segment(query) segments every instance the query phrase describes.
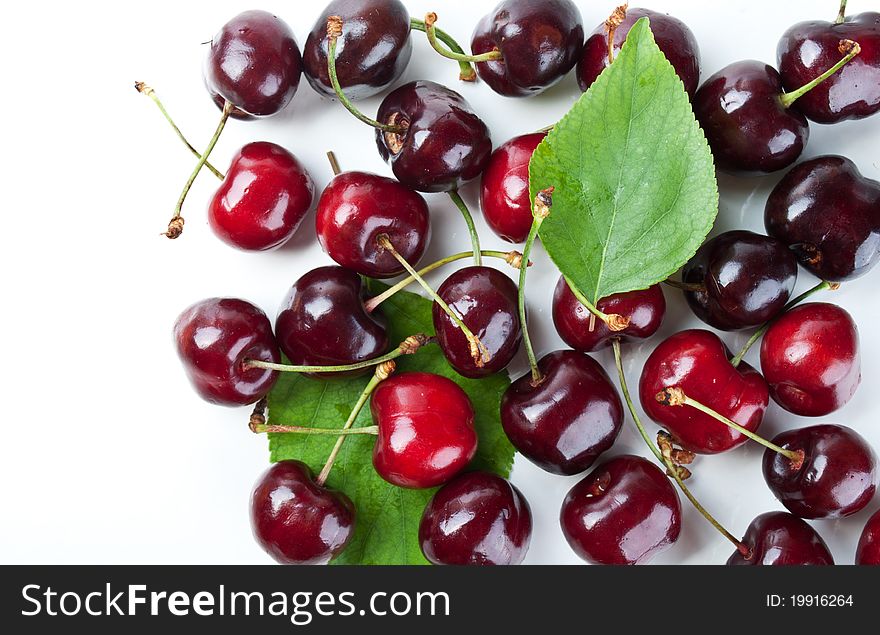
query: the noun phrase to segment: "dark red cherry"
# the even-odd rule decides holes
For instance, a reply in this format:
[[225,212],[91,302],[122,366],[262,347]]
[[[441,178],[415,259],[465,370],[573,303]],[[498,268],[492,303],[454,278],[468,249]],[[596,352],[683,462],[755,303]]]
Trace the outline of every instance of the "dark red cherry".
[[592,352],[609,346],[615,337],[624,342],[628,342],[649,337],[657,331],[662,321],[666,306],[665,299],[660,285],[653,285],[647,289],[612,295],[602,299],[597,303],[596,308],[606,314],[617,314],[629,319],[629,325],[622,331],[612,332],[604,322],[593,318],[593,327],[590,331],[592,313],[574,296],[564,278],[560,276],[554,292],[552,310],[552,315],[555,327],[561,338],[572,348],[584,352]]
[[776,316],[790,299],[797,279],[797,260],[784,244],[773,238],[746,231],[727,231],[706,242],[682,269],[682,282],[703,286],[701,291],[684,291],[685,298],[696,316],[709,325],[722,330],[735,330],[758,326]]
[[805,84],[835,64],[840,58],[838,47],[840,40],[847,39],[859,42],[862,51],[848,65],[796,101],[796,108],[810,119],[819,123],[834,123],[847,119],[859,119],[880,111],[880,12],[867,12],[848,17],[840,24],[823,21],[809,21],[795,24],[784,33],[777,46],[778,67],[786,90],[793,90]]
[[770,449],[766,450],[763,459],[764,478],[773,493],[792,514],[807,519],[834,519],[851,515],[863,509],[873,498],[878,482],[877,458],[872,448],[860,434],[845,426],[826,424],[785,431],[771,441],[784,449],[803,453],[803,462],[794,462],[789,458]]
[[880,509],[870,517],[865,526],[857,546],[855,560],[855,564],[860,565],[880,565]]
[[254,536],[261,547],[279,563],[306,565],[325,564],[344,550],[353,535],[355,520],[355,509],[350,499],[344,494],[317,484],[309,467],[300,461],[288,460],[276,463],[262,475],[255,488],[251,500],[251,520]]
[[712,332],[695,329],[680,332],[669,337],[656,347],[645,363],[640,380],[639,393],[642,406],[649,417],[666,429],[683,448],[700,454],[712,454],[727,451],[746,442],[746,437],[724,424],[690,406],[670,406],[659,403],[656,399],[657,393],[668,387],[679,387],[690,397],[751,431],[757,431],[769,402],[768,387],[761,374],[743,361],[736,368],[728,361],[732,355],[722,341]]
[[435,374],[420,372],[409,372],[395,375],[379,384],[371,397],[371,414],[380,431],[373,451],[373,466],[382,478],[395,485],[408,488],[429,488],[445,483],[465,468],[476,453],[478,440],[474,425],[474,410],[465,392],[452,380]]
[[380,123],[405,127],[404,133],[389,133],[376,130],[376,140],[380,154],[389,163],[396,178],[407,187],[424,192],[443,192],[457,189],[465,182],[479,176],[487,163],[492,150],[491,141],[487,127],[461,95],[441,85],[428,81],[415,81],[403,85],[388,94],[380,105],[377,116]]
[[[337,266],[326,266],[309,271],[295,282],[282,304],[275,323],[277,341],[282,351],[295,365],[346,365],[383,355],[388,347],[388,337],[383,320],[365,310],[363,302],[366,293],[359,274]],[[339,377],[342,373],[314,373],[317,378]],[[350,371],[344,376],[359,375],[371,370]]]
[[310,176],[302,164],[289,152],[276,144],[267,142],[254,142],[246,145],[235,155],[224,180],[209,205],[208,217],[211,228],[226,243],[243,250],[268,250],[282,245],[295,233],[311,206],[314,194],[314,185]]
[[492,473],[476,471],[460,475],[437,491],[423,513],[419,528],[419,539],[422,552],[431,563],[441,565],[517,565],[523,561],[528,550],[532,531],[532,519],[529,505],[522,493],[510,482]]
[[335,177],[324,190],[318,202],[316,221],[317,235],[323,249],[338,264],[372,278],[389,278],[405,272],[398,260],[377,244],[377,237],[386,233],[397,252],[414,266],[425,252],[430,236],[430,220],[428,206],[422,196],[392,179],[365,172],[343,172]]
[[298,44],[289,26],[279,18],[265,11],[252,10],[243,12],[226,23],[211,41],[209,53],[204,68],[205,80],[210,93],[230,102],[238,109],[246,114],[254,116],[268,116],[277,113],[289,103],[297,90],[302,70],[302,61]]
[[529,372],[512,383],[504,393],[501,405],[501,423],[506,434],[517,450],[538,466],[551,473],[570,475],[581,473],[590,467],[598,456],[610,448],[618,436],[623,420],[622,406],[619,395],[602,367],[588,355],[575,351],[560,349],[545,356],[537,363],[544,380],[538,385],[532,385],[532,377]]
[[807,565],[834,565],[833,558],[826,544],[819,534],[803,520],[787,512],[769,512],[757,516],[748,527],[742,542],[752,550],[751,558],[746,558],[737,550],[728,560],[727,565],[753,565],[776,566]]
[[500,146],[493,152],[481,178],[480,202],[483,215],[490,229],[503,239],[513,243],[521,243],[526,240],[532,224],[532,202],[529,195],[529,181],[528,168],[531,157],[535,149],[547,134],[540,132],[515,137]]
[[861,378],[858,330],[849,313],[835,305],[827,303],[808,303],[793,308],[777,319],[763,336],[760,355],[762,371],[770,387],[770,394],[777,403],[788,411],[804,416],[822,416],[835,411],[847,403],[859,385]]
[[306,40],[303,51],[303,62],[306,79],[318,93],[331,97],[335,96],[328,74],[328,56],[327,19],[331,16],[342,17],[342,33],[337,40],[336,63],[337,78],[347,98],[357,100],[373,96],[398,79],[408,65],[412,51],[409,12],[400,0],[332,0],[317,19]]
[[574,67],[583,45],[584,31],[580,12],[571,0],[504,0],[479,21],[472,36],[471,47],[473,54],[477,55],[497,50],[501,52],[503,60],[476,63],[477,73],[494,91],[504,96],[519,97],[538,94],[559,81]]
[[613,565],[644,564],[677,541],[681,528],[681,507],[678,495],[663,471],[646,459],[632,455],[621,455],[602,463],[569,491],[562,505],[560,520],[564,536],[577,555],[589,563]]
[[[614,55],[618,55],[631,28],[641,17],[647,17],[656,43],[669,61],[682,81],[689,96],[693,96],[699,84],[700,70],[700,61],[699,46],[691,30],[681,21],[670,15],[641,8],[634,8],[626,10],[626,16],[622,23],[616,28],[614,36]],[[586,91],[600,74],[608,65],[608,31],[604,21],[587,37],[582,54],[577,66],[577,79],[582,91]]]
[[278,363],[281,359],[270,322],[264,312],[247,301],[230,298],[210,298],[194,304],[181,313],[174,324],[174,338],[178,354],[191,383],[201,397],[212,403],[228,406],[236,406],[254,403],[267,394],[277,380],[278,372],[259,368],[245,368],[245,362],[250,359]]
[[432,310],[433,321],[438,343],[451,366],[461,375],[471,378],[483,377],[499,371],[506,367],[519,349],[522,335],[518,313],[518,287],[508,276],[494,268],[483,266],[472,266],[461,269],[450,275],[437,291],[439,295],[482,343],[490,354],[490,360],[479,367],[475,364],[468,341],[452,319],[438,304],[434,303]]
[[839,156],[822,156],[801,163],[788,172],[772,191],[766,203],[764,219],[768,233],[789,246],[806,269],[818,277],[832,281],[850,280],[864,274],[880,261],[880,182],[864,177],[850,159]]
[[809,127],[806,119],[799,111],[785,107],[780,99],[783,90],[779,73],[771,66],[755,60],[747,60],[728,65],[710,77],[700,86],[693,99],[694,112],[705,134],[714,156],[717,169],[734,173],[769,173],[791,166],[801,154],[809,136]]

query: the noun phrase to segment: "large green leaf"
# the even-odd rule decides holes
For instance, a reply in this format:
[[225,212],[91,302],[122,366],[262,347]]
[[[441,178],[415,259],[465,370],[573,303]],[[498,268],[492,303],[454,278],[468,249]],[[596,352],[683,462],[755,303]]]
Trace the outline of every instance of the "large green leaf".
[[[327,482],[328,486],[346,492],[357,508],[356,530],[352,542],[334,562],[338,564],[427,564],[419,548],[417,533],[422,511],[435,490],[407,490],[390,485],[377,475],[372,465],[373,436],[355,435],[347,438]],[[510,382],[506,374],[497,374],[483,380],[472,380],[461,377],[448,364],[437,346],[432,343],[413,355],[397,358],[398,372],[418,370],[450,377],[465,390],[474,406],[479,448],[471,466],[508,476],[512,466],[514,450],[501,429],[499,418],[501,396]],[[317,380],[291,373],[283,374],[269,395],[268,421],[273,424],[310,425],[325,428],[340,428],[370,378]],[[399,292],[381,305],[380,309],[388,319],[390,339],[395,344],[415,333],[433,334],[430,301],[409,292]],[[271,461],[297,459],[305,462],[317,473],[324,463],[335,441],[334,437],[320,435],[272,434],[270,438]],[[370,425],[369,406],[366,406],[354,426]],[[369,280],[370,289],[377,293],[387,287]]]
[[718,208],[718,194],[712,155],[703,134],[694,117],[688,97],[676,73],[654,41],[647,18],[642,18],[631,28],[622,51],[537,148],[530,163],[530,186],[532,198],[540,190],[554,185],[552,212],[540,229],[541,240],[553,261],[593,303],[611,294],[647,288],[677,271],[695,252],[712,227]]

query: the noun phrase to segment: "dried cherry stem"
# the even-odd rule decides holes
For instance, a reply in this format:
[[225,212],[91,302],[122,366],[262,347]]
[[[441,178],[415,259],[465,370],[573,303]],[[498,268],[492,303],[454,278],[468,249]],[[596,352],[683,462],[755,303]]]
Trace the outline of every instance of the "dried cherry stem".
[[826,71],[803,86],[793,91],[784,93],[780,96],[780,100],[783,106],[787,108],[795,101],[802,96],[834,74],[852,59],[861,52],[860,44],[852,40],[844,39],[839,41],[838,50],[844,57]]
[[[605,323],[609,330],[613,332],[618,332],[626,329],[629,325],[630,319],[624,316],[617,314],[606,314],[601,311],[587,299],[570,278],[564,275],[564,278],[571,291],[579,302],[585,306],[593,315]],[[591,331],[592,329],[592,321],[591,323]]]
[[518,290],[518,306],[521,329],[532,376],[531,382],[532,386],[538,386],[544,379],[540,371],[529,333],[526,317],[525,290],[529,258],[532,247],[544,220],[549,216],[552,205],[552,194],[555,188],[551,186],[538,192],[534,199],[532,212],[533,220],[523,248],[523,256],[520,268]]
[[666,467],[668,475],[673,478],[682,492],[700,514],[728,540],[732,543],[741,554],[747,558],[751,557],[751,550],[733,535],[702,506],[684,482],[685,478],[690,476],[690,472],[686,469],[675,463],[671,437],[662,431],[657,436],[663,451],[659,450],[646,431],[636,410],[629,392],[622,363],[621,352],[621,344],[619,338],[613,338],[612,344],[619,381],[624,398],[632,418],[641,436],[658,461]]
[[792,467],[796,469],[802,465],[804,458],[804,452],[787,450],[767,440],[701,403],[688,397],[681,387],[674,386],[663,389],[655,395],[655,399],[661,404],[672,407],[689,406],[713,418],[763,446],[788,458],[792,463]]
[[332,150],[326,153],[329,162],[334,176],[338,176],[341,172],[341,168],[336,156]]
[[683,291],[696,292],[705,292],[706,288],[704,284],[698,283],[689,283],[675,280],[671,278],[666,278],[663,283],[671,287],[679,289]]
[[[460,45],[446,32],[434,26],[433,28],[436,38],[448,46],[453,52],[464,55],[464,52]],[[463,81],[474,82],[477,77],[475,69],[469,62],[459,61],[460,71],[459,79]],[[427,33],[427,28],[425,22],[412,17],[410,23],[411,29],[421,31]]]
[[491,355],[488,350],[464,323],[463,321],[419,274],[393,246],[387,234],[382,234],[377,237],[377,244],[384,249],[391,253],[406,270],[423,288],[429,295],[453,321],[469,342],[470,353],[477,367],[481,367],[491,360]]
[[[134,85],[135,89],[140,93],[145,95],[151,99],[156,105],[166,120],[171,126],[177,136],[182,142],[191,152],[196,158],[200,157],[200,153],[195,148],[186,138],[173,120],[156,94],[154,90],[143,82],[137,81]],[[223,173],[216,169],[210,162],[206,161],[204,166],[211,171],[218,179],[222,180],[225,178]]]
[[841,0],[839,8],[838,14],[835,20],[835,24],[840,24],[845,21],[846,13],[847,0]]
[[738,367],[745,355],[750,349],[766,332],[776,319],[801,302],[816,293],[823,290],[837,290],[841,284],[835,282],[823,281],[806,291],[787,303],[777,317],[766,322],[756,330],[742,348],[729,362],[735,367]]
[[481,253],[479,236],[474,223],[473,218],[467,206],[457,190],[449,190],[448,195],[458,208],[467,226],[472,245],[475,265],[481,266]]
[[271,425],[263,424],[261,425],[250,426],[251,431],[258,434],[266,433],[279,434],[285,434],[289,433],[296,434],[338,436],[362,435],[364,434],[373,435],[378,435],[378,426],[368,426],[356,428],[344,429],[346,430],[287,425]]
[[328,49],[327,60],[329,77],[335,93],[340,102],[351,114],[364,123],[372,127],[387,133],[402,134],[406,132],[406,127],[381,123],[369,117],[360,111],[348,98],[344,93],[338,79],[336,67],[336,53],[338,37],[342,34],[343,19],[339,16],[329,16],[327,20]]
[[617,6],[609,17],[605,22],[605,26],[607,31],[607,38],[608,46],[607,55],[609,66],[614,60],[614,36],[617,29],[625,19],[628,6],[628,2]]
[[162,234],[171,239],[176,239],[183,232],[184,220],[182,216],[182,208],[185,200],[194,182],[202,168],[206,163],[209,157],[221,135],[228,119],[234,108],[233,104],[229,101],[225,101],[222,112],[221,118],[215,131],[204,153],[200,155],[199,159],[192,173],[188,179],[183,189],[176,205],[174,214],[169,222],[167,230]]
[[[415,281],[414,276],[408,276],[378,295],[371,298],[363,304],[368,313],[372,312],[383,302]],[[506,252],[491,250],[481,250],[481,256],[502,259],[515,269],[519,269],[524,256],[519,252],[514,250]],[[467,251],[448,256],[418,270],[418,274],[423,277],[429,273],[449,263],[472,257],[472,251]],[[529,261],[528,266],[533,265]]]
[[503,56],[499,50],[495,49],[482,54],[474,55],[470,55],[444,48],[438,40],[435,24],[437,20],[437,13],[431,12],[425,15],[424,24],[425,32],[432,47],[438,53],[442,56],[460,62],[475,63],[493,61],[499,61],[503,60]]

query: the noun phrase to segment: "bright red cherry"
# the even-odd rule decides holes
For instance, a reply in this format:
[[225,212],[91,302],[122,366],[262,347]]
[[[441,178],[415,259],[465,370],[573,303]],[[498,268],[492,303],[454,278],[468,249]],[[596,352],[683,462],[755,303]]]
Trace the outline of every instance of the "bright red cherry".
[[880,565],[880,509],[870,517],[865,526],[858,543],[855,559],[855,564],[860,565]]
[[475,471],[460,475],[439,489],[426,507],[419,528],[419,539],[423,554],[432,564],[449,565],[517,565],[523,561],[528,550],[532,531],[532,519],[529,505],[522,493],[509,481],[489,472]]
[[664,340],[650,355],[643,368],[639,386],[641,404],[648,416],[665,428],[683,448],[700,454],[712,454],[727,451],[746,442],[747,438],[723,423],[689,406],[670,406],[659,403],[655,396],[666,387],[680,387],[690,397],[751,431],[755,431],[759,426],[769,402],[768,385],[756,370],[743,361],[735,368],[729,361],[731,353],[717,335],[705,330],[694,329],[680,332]]
[[276,463],[262,475],[255,488],[251,500],[251,520],[254,536],[261,547],[279,563],[305,565],[326,564],[346,547],[354,532],[355,510],[351,500],[344,494],[317,484],[309,467],[300,461],[289,460]]
[[681,530],[681,507],[678,495],[663,471],[646,459],[632,455],[622,455],[602,463],[568,492],[561,509],[560,520],[565,538],[578,556],[590,563],[615,565],[643,564],[676,542]]
[[752,550],[751,557],[746,558],[737,550],[728,560],[727,565],[752,565],[775,566],[808,565],[834,565],[833,558],[825,542],[813,528],[801,519],[786,512],[769,512],[757,516],[748,527],[742,542]]
[[761,345],[761,368],[770,387],[770,394],[777,403],[788,411],[804,416],[822,416],[835,411],[847,403],[857,389],[861,379],[858,331],[852,317],[843,309],[830,303],[808,303],[793,308],[774,321],[763,337]]
[[174,338],[178,354],[192,385],[202,398],[212,403],[228,406],[236,406],[254,403],[267,394],[277,380],[278,372],[270,370],[246,367],[245,362],[250,359],[278,363],[281,359],[270,322],[264,312],[249,302],[231,298],[210,298],[194,304],[181,313],[174,325]]
[[445,483],[465,468],[476,453],[478,440],[474,425],[474,411],[468,396],[456,383],[442,376],[421,372],[410,372],[391,376],[376,388],[371,399],[371,411],[374,423],[380,428],[373,452],[373,466],[382,478],[395,485],[408,488],[429,488]]

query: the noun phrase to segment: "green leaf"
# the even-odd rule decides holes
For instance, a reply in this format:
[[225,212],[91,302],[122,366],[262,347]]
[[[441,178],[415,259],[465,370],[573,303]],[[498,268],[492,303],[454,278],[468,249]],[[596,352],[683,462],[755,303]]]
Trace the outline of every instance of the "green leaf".
[[530,161],[530,186],[532,199],[541,190],[554,185],[552,211],[539,230],[542,243],[557,266],[593,304],[608,295],[647,288],[677,271],[696,251],[712,227],[718,208],[718,192],[712,155],[704,135],[696,121],[684,87],[653,38],[646,17],[634,24],[619,55],[539,145]]
[[[330,487],[343,491],[351,498],[357,509],[356,529],[352,542],[333,562],[337,564],[427,564],[419,548],[417,532],[422,512],[435,490],[412,490],[395,487],[379,477],[372,466],[373,436],[355,435],[347,437],[327,482]],[[450,367],[436,344],[430,344],[411,356],[397,358],[397,373],[418,370],[446,376],[461,386],[469,396],[475,411],[475,424],[479,437],[478,451],[471,466],[508,477],[512,466],[514,451],[499,425],[500,400],[510,381],[504,372],[479,380],[464,379]],[[283,373],[269,396],[268,423],[335,428],[341,427],[370,378],[317,380],[293,373]],[[430,301],[410,292],[398,292],[379,307],[388,320],[390,339],[395,345],[414,333],[434,334]],[[272,434],[269,439],[271,460],[297,459],[305,462],[318,474],[335,442],[335,437],[322,435]],[[370,425],[370,413],[368,404],[358,418],[354,426]],[[369,290],[378,293],[388,287],[375,281],[368,281]]]

